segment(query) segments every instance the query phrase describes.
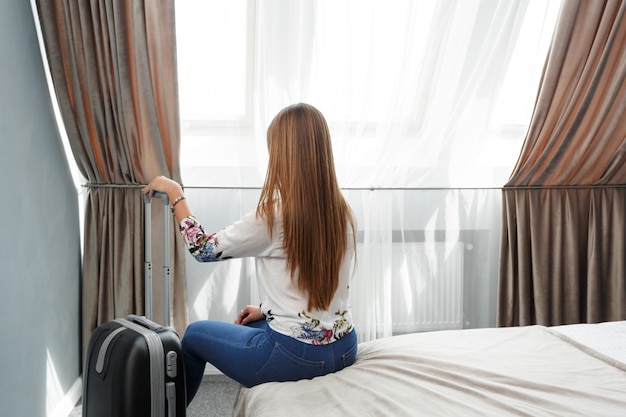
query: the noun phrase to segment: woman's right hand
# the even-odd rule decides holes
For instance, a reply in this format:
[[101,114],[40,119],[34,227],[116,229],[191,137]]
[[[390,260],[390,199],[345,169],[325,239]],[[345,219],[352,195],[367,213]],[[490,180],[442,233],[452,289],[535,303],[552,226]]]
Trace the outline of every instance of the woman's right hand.
[[248,305],[241,310],[235,322],[236,324],[245,325],[252,322],[264,319],[265,317],[262,312],[260,307],[252,305]]

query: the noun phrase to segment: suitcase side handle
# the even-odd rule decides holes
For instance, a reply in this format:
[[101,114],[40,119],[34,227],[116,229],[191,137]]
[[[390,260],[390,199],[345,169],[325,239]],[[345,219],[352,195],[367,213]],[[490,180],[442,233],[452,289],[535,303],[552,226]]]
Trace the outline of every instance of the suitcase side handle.
[[158,333],[164,330],[164,327],[147,318],[143,316],[134,315],[130,315],[126,318],[128,320],[150,330],[154,331]]

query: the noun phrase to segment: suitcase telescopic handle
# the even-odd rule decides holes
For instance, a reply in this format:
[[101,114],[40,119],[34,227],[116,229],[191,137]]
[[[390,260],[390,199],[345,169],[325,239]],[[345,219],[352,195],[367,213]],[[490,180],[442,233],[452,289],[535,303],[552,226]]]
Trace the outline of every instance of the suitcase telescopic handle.
[[151,198],[153,197],[156,198],[160,198],[162,201],[164,206],[169,205],[169,199],[167,194],[166,193],[158,192],[154,192],[152,196],[148,193],[143,194],[144,198],[144,203],[146,204],[150,204],[151,202]]
[[151,205],[152,197],[161,199],[163,206],[163,299],[163,304],[164,326],[170,326],[170,270],[169,259],[170,255],[169,250],[169,226],[171,218],[169,212],[166,208],[169,204],[169,199],[166,193],[154,192],[151,197],[148,193],[143,195],[145,206],[145,261],[144,265],[145,293],[145,315],[147,319],[152,320],[152,257],[151,244],[152,240],[151,231]]

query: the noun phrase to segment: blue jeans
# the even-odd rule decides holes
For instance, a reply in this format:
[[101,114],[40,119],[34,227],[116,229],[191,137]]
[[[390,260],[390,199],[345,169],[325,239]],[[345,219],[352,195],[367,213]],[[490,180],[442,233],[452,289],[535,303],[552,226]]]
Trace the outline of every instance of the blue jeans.
[[188,327],[182,340],[182,344],[187,386],[187,403],[191,402],[201,383],[206,362],[210,363],[226,375],[247,387],[251,387],[266,382],[276,382],[309,379],[337,371],[354,363],[357,351],[357,336],[354,330],[341,339],[326,345],[314,345],[305,343],[273,331],[264,320],[245,325],[208,320],[191,323]]

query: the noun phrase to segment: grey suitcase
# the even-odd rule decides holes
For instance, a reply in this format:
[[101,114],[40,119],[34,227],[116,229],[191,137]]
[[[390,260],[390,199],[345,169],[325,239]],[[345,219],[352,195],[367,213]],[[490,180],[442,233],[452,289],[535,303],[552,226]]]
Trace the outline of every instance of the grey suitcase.
[[83,417],[184,417],[186,413],[186,399],[185,378],[180,340],[174,330],[169,327],[170,310],[169,286],[170,276],[168,235],[170,218],[167,208],[169,202],[166,194],[156,193],[155,196],[163,201],[164,211],[164,269],[163,273],[164,297],[164,325],[160,325],[151,320],[152,306],[151,205],[151,199],[144,195],[146,224],[145,229],[145,284],[146,316],[134,315],[104,323],[97,327],[91,335],[86,358],[83,379],[83,396],[82,413]]

